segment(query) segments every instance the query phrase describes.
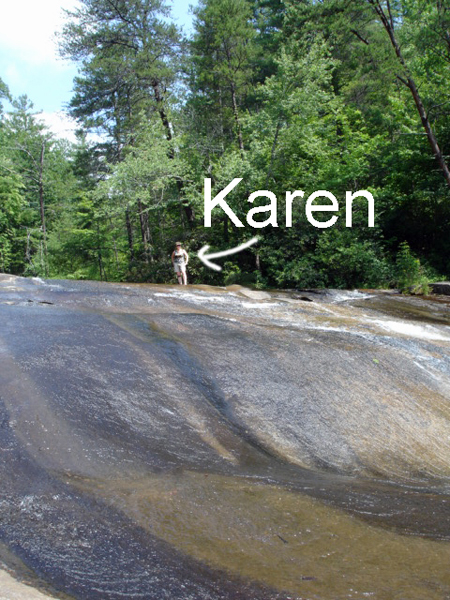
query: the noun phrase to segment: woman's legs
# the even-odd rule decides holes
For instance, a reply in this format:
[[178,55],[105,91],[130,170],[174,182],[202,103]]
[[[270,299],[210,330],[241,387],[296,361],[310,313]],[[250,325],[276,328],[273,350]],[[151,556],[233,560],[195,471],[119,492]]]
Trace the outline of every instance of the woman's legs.
[[182,271],[180,271],[176,273],[178,281],[178,282],[181,286],[183,283],[183,276]]

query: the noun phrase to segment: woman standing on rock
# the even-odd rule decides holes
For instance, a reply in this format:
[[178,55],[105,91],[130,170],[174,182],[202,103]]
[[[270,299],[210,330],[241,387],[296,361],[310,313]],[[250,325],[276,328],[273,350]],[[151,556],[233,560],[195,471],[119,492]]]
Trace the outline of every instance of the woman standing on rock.
[[187,252],[181,247],[181,242],[176,242],[175,249],[172,254],[171,258],[175,273],[177,274],[178,282],[181,285],[187,285],[186,269],[189,259]]

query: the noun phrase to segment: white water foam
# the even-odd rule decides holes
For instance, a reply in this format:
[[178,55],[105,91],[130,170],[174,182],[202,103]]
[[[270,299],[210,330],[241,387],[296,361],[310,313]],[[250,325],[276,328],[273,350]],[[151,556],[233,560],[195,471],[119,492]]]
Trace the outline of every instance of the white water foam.
[[358,299],[358,300],[368,298],[372,295],[355,290],[351,291],[343,291],[335,295],[331,300],[332,303],[350,301]]
[[270,308],[278,306],[280,306],[280,303],[266,303],[268,302],[253,303],[241,302],[241,306],[245,308]]
[[[48,281],[44,281],[42,278],[38,277],[32,277],[31,280],[34,283],[38,284],[44,287],[52,288],[57,289],[62,289],[62,286],[58,284],[54,283],[49,283]],[[69,290],[72,291],[76,291],[74,290]]]
[[385,330],[416,338],[425,340],[446,341],[450,341],[450,334],[448,335],[443,334],[440,330],[433,326],[429,325],[418,325],[411,323],[392,320],[376,320],[372,321]]
[[236,297],[234,294],[232,298],[222,295],[217,295],[207,294],[200,292],[197,294],[186,292],[182,292],[174,291],[172,292],[155,292],[153,295],[157,297],[175,298],[178,300],[184,300],[188,302],[201,303],[213,302],[220,303],[229,303],[235,301]]

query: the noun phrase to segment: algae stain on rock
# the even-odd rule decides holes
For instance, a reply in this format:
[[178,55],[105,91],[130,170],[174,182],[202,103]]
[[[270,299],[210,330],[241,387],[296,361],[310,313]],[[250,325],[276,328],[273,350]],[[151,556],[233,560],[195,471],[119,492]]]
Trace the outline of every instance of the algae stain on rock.
[[79,480],[76,485],[105,499],[151,533],[168,542],[177,549],[215,568],[228,571],[230,575],[248,578],[301,597],[330,599],[371,596],[385,600],[397,597],[419,600],[437,600],[450,593],[449,545],[433,541],[403,536],[365,524],[357,519],[319,501],[281,487],[254,482],[247,479],[184,471],[130,481],[109,481]]

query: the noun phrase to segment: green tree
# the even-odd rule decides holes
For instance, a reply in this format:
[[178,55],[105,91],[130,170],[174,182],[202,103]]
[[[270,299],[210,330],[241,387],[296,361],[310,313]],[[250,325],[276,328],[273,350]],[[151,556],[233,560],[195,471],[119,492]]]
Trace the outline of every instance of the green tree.
[[13,109],[8,114],[4,121],[1,133],[3,140],[3,149],[11,174],[18,176],[23,184],[22,194],[26,203],[22,225],[26,242],[24,254],[24,271],[36,274],[49,275],[48,244],[48,232],[56,226],[72,193],[75,182],[72,171],[71,160],[71,146],[66,142],[54,140],[52,133],[39,121],[38,115],[33,111],[33,106],[26,96],[12,101]]
[[11,166],[4,158],[0,157],[0,271],[5,272],[21,273],[22,269],[24,256],[23,249],[24,236],[20,229],[23,224],[22,220],[25,207],[25,201],[22,194],[24,186],[19,175],[15,173]]
[[3,112],[2,99],[11,100],[11,98],[8,86],[4,83],[2,79],[0,77],[0,119],[1,117]]
[[[74,12],[67,11],[69,19],[61,35],[61,54],[80,64],[80,76],[75,79],[75,94],[70,105],[71,113],[87,128],[96,128],[105,133],[110,143],[101,145],[108,164],[118,163],[125,158],[127,150],[135,145],[142,118],[151,119],[154,114],[160,119],[166,139],[170,142],[174,136],[172,120],[170,116],[177,71],[177,56],[181,46],[181,36],[176,26],[166,21],[170,11],[162,0],[140,0],[111,2],[107,0],[84,0]],[[129,202],[123,208],[128,232],[129,254],[134,257],[132,226],[134,219]],[[183,211],[188,222],[193,222],[194,216],[191,206],[183,200]],[[177,188],[179,196],[183,197],[183,182],[179,179]],[[174,146],[170,144],[168,148],[169,158],[174,159]],[[141,223],[142,212],[138,209]]]
[[200,109],[209,104],[208,112],[211,112],[212,105],[220,123],[222,137],[230,134],[236,139],[240,152],[245,151],[240,112],[247,94],[251,77],[253,46],[255,31],[252,25],[250,8],[247,0],[202,0],[195,10],[195,33],[191,46],[194,71],[192,86],[195,91]]
[[75,94],[70,105],[72,114],[88,127],[100,128],[114,141],[119,159],[123,146],[133,142],[134,128],[143,110],[148,114],[156,111],[160,117],[168,139],[173,137],[168,113],[170,90],[175,78],[175,58],[181,41],[177,28],[163,19],[170,13],[162,0],[119,0],[112,2],[105,0],[83,0],[75,11],[66,11],[68,19],[60,37],[60,49],[63,56],[80,63],[81,75],[75,79]]
[[[445,61],[448,70],[450,53],[448,32],[446,28],[449,20],[444,11],[441,2],[430,1],[426,2],[409,0],[396,2],[391,5],[390,1],[382,2],[378,0],[367,0],[376,15],[379,19],[387,34],[396,56],[399,67],[396,71],[396,78],[408,89],[411,94],[432,151],[448,185],[450,188],[450,171],[444,154],[441,149],[422,97],[413,69],[414,61],[408,61],[407,56],[401,45],[401,38],[408,42],[408,28],[416,28],[416,17],[425,13],[441,30],[442,36],[433,36],[437,40],[441,38],[442,45],[441,60]],[[439,56],[439,45],[432,47],[435,51],[435,57]],[[397,28],[400,29],[400,39],[397,34]],[[401,33],[406,29],[406,37]]]
[[[47,159],[46,155],[52,144],[52,136],[42,123],[37,120],[33,108],[32,102],[24,95],[12,101],[13,109],[5,123],[5,141],[16,170],[20,174],[25,185],[25,196],[34,216],[27,230],[27,240],[26,257],[30,267],[41,269],[44,274],[48,275],[47,246],[47,228],[45,171]],[[37,257],[37,263],[33,258]]]

